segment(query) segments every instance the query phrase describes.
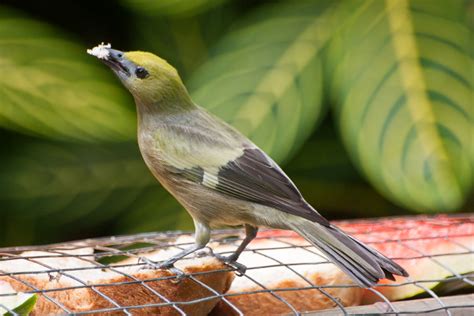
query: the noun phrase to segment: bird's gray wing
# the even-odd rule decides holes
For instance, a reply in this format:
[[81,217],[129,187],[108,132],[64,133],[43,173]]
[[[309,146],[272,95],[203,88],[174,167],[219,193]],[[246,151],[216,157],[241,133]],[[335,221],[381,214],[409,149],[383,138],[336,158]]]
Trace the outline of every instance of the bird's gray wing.
[[287,213],[299,216],[326,226],[330,223],[306,202],[298,190],[292,182],[275,162],[262,151],[258,148],[254,147],[244,149],[242,154],[236,158],[219,167],[211,174],[204,169],[195,168],[186,170],[186,176],[190,179],[218,192],[237,198],[271,207]]

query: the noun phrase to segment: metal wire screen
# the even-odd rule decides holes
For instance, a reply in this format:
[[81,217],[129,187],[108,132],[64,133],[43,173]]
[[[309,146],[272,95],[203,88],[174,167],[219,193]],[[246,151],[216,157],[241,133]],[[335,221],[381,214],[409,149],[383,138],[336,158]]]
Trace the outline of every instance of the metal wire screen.
[[[298,239],[292,232],[267,230],[257,236],[257,240],[245,253],[264,258],[264,264],[256,266],[249,265],[245,273],[237,275],[234,280],[244,280],[248,290],[238,291],[217,286],[216,280],[235,274],[234,267],[222,265],[217,269],[203,271],[180,269],[178,265],[174,273],[150,274],[149,262],[143,259],[144,254],[171,248],[181,249],[187,247],[192,240],[192,234],[188,232],[151,233],[128,236],[112,237],[41,246],[0,248],[0,280],[12,283],[23,292],[37,293],[45,305],[51,305],[48,310],[60,314],[135,314],[158,313],[176,315],[207,313],[207,309],[188,309],[193,306],[211,303],[221,307],[221,312],[214,310],[212,315],[226,314],[241,315],[248,314],[237,298],[253,297],[248,302],[258,303],[263,294],[271,298],[272,308],[280,303],[279,313],[288,315],[315,314],[330,315],[353,314],[411,314],[436,312],[447,315],[474,310],[473,282],[474,274],[474,262],[470,263],[473,270],[460,274],[456,269],[455,264],[467,265],[465,261],[474,259],[474,215],[462,215],[453,217],[411,217],[338,222],[341,228],[372,246],[384,251],[397,247],[399,256],[394,259],[403,266],[412,264],[430,268],[444,277],[440,279],[421,277],[415,274],[408,278],[399,278],[397,282],[383,283],[371,289],[361,289],[349,282],[344,283],[320,284],[301,271],[302,265],[318,271],[318,265],[330,267],[333,265],[323,258],[316,263],[273,255],[266,246],[259,247],[262,241],[278,242],[278,248],[271,243],[271,250],[283,254],[296,250],[319,256],[310,245]],[[342,289],[359,289],[363,295],[369,294],[379,302],[363,306],[347,306],[336,294]],[[270,287],[255,276],[262,270],[279,268],[273,279],[290,275],[293,282],[287,283],[287,287]],[[213,244],[226,244],[229,248],[225,252],[230,252],[242,237],[239,230],[221,230],[214,233]],[[300,307],[306,293],[315,293],[326,300],[325,310],[318,311]],[[404,287],[413,292],[420,292],[416,301],[391,302],[386,295]],[[441,296],[436,290],[450,284],[465,290],[456,296]],[[87,276],[96,273],[114,273],[109,283]],[[73,306],[66,301],[74,299],[79,303],[86,296],[91,297],[93,302],[102,303],[83,306],[76,302]],[[184,285],[178,294],[170,292],[169,287]],[[147,292],[138,299],[133,300],[134,294]],[[1,293],[0,297],[14,295],[17,293]],[[47,310],[33,311],[38,315]],[[419,232],[418,227],[430,228]],[[14,315],[14,311],[0,305]],[[211,274],[214,281],[208,281]],[[434,274],[420,273],[425,276]],[[188,261],[197,260],[191,257]]]

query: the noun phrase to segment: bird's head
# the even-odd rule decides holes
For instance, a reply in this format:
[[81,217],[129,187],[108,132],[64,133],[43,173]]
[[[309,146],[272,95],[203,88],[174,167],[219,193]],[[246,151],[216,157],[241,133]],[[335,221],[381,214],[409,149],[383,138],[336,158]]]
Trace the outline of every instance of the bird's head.
[[113,49],[108,45],[100,45],[87,52],[97,57],[112,69],[126,88],[131,92],[137,102],[137,105],[143,104],[149,107],[171,107],[175,108],[192,106],[192,103],[188,94],[176,69],[163,59],[151,53],[139,51],[124,52]]

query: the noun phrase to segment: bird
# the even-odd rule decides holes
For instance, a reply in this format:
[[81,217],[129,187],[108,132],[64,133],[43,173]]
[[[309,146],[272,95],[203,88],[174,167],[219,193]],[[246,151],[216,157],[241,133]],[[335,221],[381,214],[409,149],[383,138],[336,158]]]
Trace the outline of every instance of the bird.
[[193,102],[176,69],[163,59],[150,52],[138,51],[123,52],[112,48],[110,44],[102,43],[87,52],[97,57],[110,68],[133,97],[137,111],[137,138],[140,151],[146,165],[156,178],[191,215],[195,228],[195,244],[156,266],[160,268],[172,268],[175,262],[206,247],[211,238],[211,229],[218,227],[245,227],[245,237],[234,253],[218,257],[228,264],[237,263],[239,256],[255,237],[260,227],[289,230],[296,232],[323,253],[357,284],[362,287],[372,287],[381,279],[395,280],[394,275],[408,276],[407,272],[399,265],[379,252],[344,232],[332,224],[307,202],[293,182],[276,163],[261,149],[236,129]]

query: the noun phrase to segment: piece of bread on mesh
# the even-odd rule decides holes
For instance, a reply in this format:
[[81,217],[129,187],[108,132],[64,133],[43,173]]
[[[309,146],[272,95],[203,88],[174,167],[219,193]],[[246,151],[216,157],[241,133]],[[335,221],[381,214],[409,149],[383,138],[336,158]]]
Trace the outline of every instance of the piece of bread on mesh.
[[[317,289],[302,289],[314,285],[323,287],[323,291],[333,297],[343,306],[352,306],[360,304],[364,290],[356,286],[348,276],[324,257],[320,251],[313,247],[301,237],[283,237],[289,235],[279,231],[268,231],[259,234],[259,237],[269,237],[254,240],[242,254],[238,261],[248,268],[244,276],[235,278],[227,294],[226,298],[245,315],[287,315],[293,313],[287,302],[298,312],[313,311],[330,308],[337,307],[336,302]],[[213,316],[236,315],[234,309],[221,300],[211,314]],[[222,245],[213,248],[216,253],[225,252],[234,250],[236,246]],[[251,292],[254,294],[238,294]],[[273,290],[273,294],[266,290]]]
[[[141,305],[165,303],[165,299],[176,302],[184,302],[209,297],[216,295],[197,282],[187,278],[178,282],[171,272],[165,270],[143,269],[139,266],[122,267],[118,266],[111,269],[97,269],[97,264],[94,260],[92,247],[62,251],[64,255],[57,253],[34,251],[23,252],[20,256],[32,258],[28,260],[19,258],[8,260],[3,257],[0,263],[0,271],[11,276],[0,276],[0,281],[6,281],[18,292],[25,292],[37,289],[44,291],[45,296],[41,293],[31,315],[54,315],[65,314],[64,310],[59,305],[63,306],[72,313],[76,312],[97,310],[98,314],[109,315],[121,315],[125,313],[117,306],[130,306],[129,312],[135,315],[179,315],[178,311],[170,306],[135,308]],[[223,293],[228,289],[233,278],[233,273],[215,258],[206,257],[182,261],[176,264],[178,268],[187,273],[196,273],[195,278],[213,289],[218,293]],[[210,299],[198,303],[186,305],[180,305],[181,310],[190,315],[207,315],[217,303],[218,299]],[[162,254],[155,253],[154,257],[158,260],[168,259],[169,251],[162,251]],[[104,310],[116,307],[117,311],[107,312]],[[61,273],[47,271],[56,269],[62,269]],[[163,280],[156,280],[164,277],[171,277]]]
[[[248,268],[244,276],[235,277],[229,289],[226,293],[226,301],[221,299],[210,315],[214,316],[238,315],[235,309],[239,310],[245,315],[284,315],[291,314],[292,310],[284,301],[290,304],[297,312],[314,311],[337,307],[336,301],[344,306],[351,306],[360,305],[364,290],[354,284],[350,278],[332,263],[327,260],[321,252],[312,246],[304,239],[294,234],[290,234],[286,231],[271,230],[261,232],[242,254],[238,261]],[[238,239],[233,241],[213,242],[209,244],[215,253],[228,255],[235,250],[243,237],[242,233]],[[157,251],[142,255],[154,261],[162,260],[163,251]],[[177,239],[176,244],[193,244],[193,238],[189,236],[183,236]],[[137,263],[137,258],[130,258],[120,263]],[[175,254],[175,250],[170,248],[165,256],[169,257]],[[315,289],[308,289],[312,286],[322,286],[322,291]],[[273,290],[274,295],[269,293],[268,289]]]

